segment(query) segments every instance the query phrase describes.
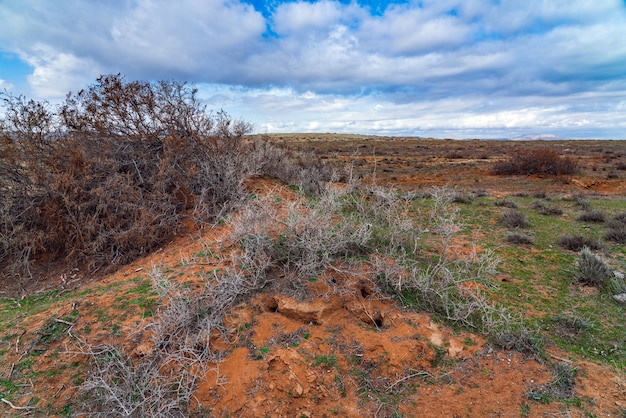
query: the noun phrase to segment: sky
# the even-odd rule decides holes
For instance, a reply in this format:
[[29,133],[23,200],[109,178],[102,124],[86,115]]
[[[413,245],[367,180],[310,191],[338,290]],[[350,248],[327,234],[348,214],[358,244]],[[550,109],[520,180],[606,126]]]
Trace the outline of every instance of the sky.
[[0,91],[59,104],[70,90],[75,92],[94,83],[98,75],[122,73],[128,80],[175,80],[191,82],[209,109],[227,111],[232,117],[252,122],[256,133],[303,132],[327,132],[447,138],[509,138],[527,134],[550,134],[565,138],[626,139],[626,0],[323,0],[319,1],[195,0],[0,0]]

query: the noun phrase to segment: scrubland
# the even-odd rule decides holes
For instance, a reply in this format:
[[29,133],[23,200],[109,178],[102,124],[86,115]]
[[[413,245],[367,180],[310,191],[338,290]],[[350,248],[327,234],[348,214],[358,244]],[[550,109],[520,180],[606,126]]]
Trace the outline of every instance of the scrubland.
[[322,134],[249,135],[251,126],[222,112],[208,113],[187,84],[175,82],[129,82],[119,75],[104,76],[86,90],[70,94],[60,107],[5,94],[0,154],[0,285],[0,412],[8,416],[385,416],[626,416],[626,307],[617,296],[626,293],[626,145],[620,141],[493,141]]

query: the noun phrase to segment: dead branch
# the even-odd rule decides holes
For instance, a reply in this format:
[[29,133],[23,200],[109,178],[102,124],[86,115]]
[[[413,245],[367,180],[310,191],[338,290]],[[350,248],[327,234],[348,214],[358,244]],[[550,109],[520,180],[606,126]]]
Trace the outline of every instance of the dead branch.
[[8,400],[4,398],[1,398],[0,401],[1,401],[10,406],[12,409],[17,410],[31,410],[35,408],[31,406],[27,406],[19,407],[21,406],[16,406],[11,402]]

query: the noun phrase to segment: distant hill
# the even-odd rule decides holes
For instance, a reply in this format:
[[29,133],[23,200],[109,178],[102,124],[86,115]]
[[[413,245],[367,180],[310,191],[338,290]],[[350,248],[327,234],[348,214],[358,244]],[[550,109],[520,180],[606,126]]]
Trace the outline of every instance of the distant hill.
[[564,139],[560,137],[552,134],[526,134],[528,135],[524,135],[512,138],[509,140],[516,141],[541,140],[557,140]]

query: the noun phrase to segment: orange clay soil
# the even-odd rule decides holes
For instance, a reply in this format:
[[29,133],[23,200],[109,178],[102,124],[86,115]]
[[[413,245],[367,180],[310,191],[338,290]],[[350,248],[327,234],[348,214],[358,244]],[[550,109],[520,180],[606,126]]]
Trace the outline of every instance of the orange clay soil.
[[[429,315],[405,311],[391,300],[375,295],[367,283],[359,280],[357,272],[330,271],[310,283],[311,299],[301,300],[280,294],[262,293],[232,310],[225,320],[230,334],[216,339],[215,346],[225,351],[223,361],[210,365],[200,380],[192,407],[201,416],[281,417],[372,416],[456,417],[581,416],[615,416],[626,408],[626,380],[605,367],[574,359],[549,347],[552,362],[565,361],[579,369],[573,394],[582,400],[582,406],[555,401],[544,403],[529,400],[528,392],[553,379],[547,364],[514,352],[492,351],[481,336],[453,329],[432,321]],[[106,343],[120,346],[136,360],[154,350],[150,340],[150,312],[155,309],[157,296],[140,290],[148,283],[148,275],[155,265],[179,282],[201,287],[204,273],[220,268],[220,262],[199,255],[208,251],[228,252],[229,224],[179,237],[154,254],[136,261],[117,272],[80,288],[75,298],[51,298],[49,308],[23,318],[4,340],[0,349],[6,350],[0,369],[0,379],[17,381],[21,386],[11,405],[0,403],[0,415],[61,416],[64,409],[77,414],[81,409],[77,387],[86,375],[88,357],[80,352],[86,347]],[[257,194],[272,193],[284,202],[298,198],[293,192],[273,181],[257,180],[247,186]],[[61,333],[55,335],[49,330],[61,325]],[[16,409],[34,404],[37,409]],[[34,360],[30,370],[24,359]]]

